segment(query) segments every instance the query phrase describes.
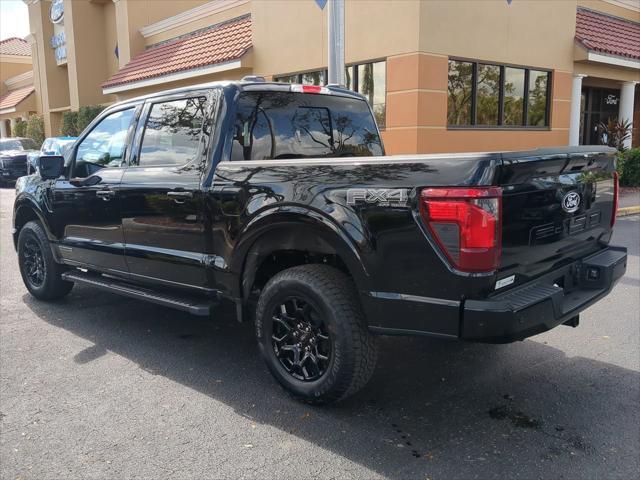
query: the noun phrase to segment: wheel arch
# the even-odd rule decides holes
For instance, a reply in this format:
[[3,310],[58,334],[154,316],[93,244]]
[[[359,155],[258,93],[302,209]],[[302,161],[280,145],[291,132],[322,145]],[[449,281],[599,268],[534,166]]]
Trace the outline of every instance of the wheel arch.
[[48,224],[46,217],[36,203],[28,197],[24,196],[16,198],[13,211],[13,237],[14,247],[17,248],[17,242],[20,231],[25,224],[34,220],[40,221],[48,238],[53,241],[53,236]]
[[239,295],[244,299],[248,298],[257,282],[266,280],[260,276],[264,268],[269,269],[268,263],[270,258],[276,257],[272,264],[279,262],[279,266],[267,272],[272,275],[289,267],[309,263],[328,263],[343,271],[351,277],[359,290],[366,288],[369,276],[362,258],[362,245],[357,242],[333,221],[314,211],[297,208],[296,211],[282,211],[270,213],[253,222],[242,235],[243,239],[236,250],[236,254],[232,267],[236,271],[240,272],[238,290]]

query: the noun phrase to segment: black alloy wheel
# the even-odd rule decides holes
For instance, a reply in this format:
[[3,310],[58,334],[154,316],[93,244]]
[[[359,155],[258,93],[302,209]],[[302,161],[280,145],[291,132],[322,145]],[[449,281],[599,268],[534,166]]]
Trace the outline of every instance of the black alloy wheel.
[[319,313],[309,302],[301,298],[293,296],[285,300],[275,308],[272,317],[273,322],[272,333],[272,344],[274,352],[280,363],[289,374],[298,380],[309,382],[317,380],[325,374],[330,364],[332,348],[330,334]]
[[25,276],[27,280],[32,286],[37,288],[43,286],[46,276],[46,267],[41,247],[36,240],[32,238],[29,238],[25,241],[22,253],[23,258],[22,260],[25,272]]

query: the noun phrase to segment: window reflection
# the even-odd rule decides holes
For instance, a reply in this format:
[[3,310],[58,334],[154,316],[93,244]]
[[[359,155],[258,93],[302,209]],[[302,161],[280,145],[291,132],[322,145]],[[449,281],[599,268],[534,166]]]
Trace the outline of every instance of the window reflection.
[[448,87],[448,125],[471,125],[472,86],[473,78],[473,67],[472,63],[449,60]]
[[450,59],[448,63],[448,107],[447,118],[449,126],[532,127],[544,127],[549,125],[549,108],[548,95],[551,78],[551,72]]
[[246,92],[240,95],[236,120],[231,159],[238,160],[291,159],[289,158],[370,156],[382,154],[382,146],[375,126],[366,103],[361,100],[327,96],[277,92]]
[[507,67],[505,69],[504,98],[504,119],[503,124],[513,126],[523,125],[524,101],[525,70]]
[[529,73],[528,104],[527,116],[528,116],[527,124],[533,126],[543,126],[547,124],[546,114],[547,108],[548,83],[549,73],[540,71],[531,70]]
[[476,123],[479,125],[498,125],[499,119],[499,100],[500,78],[500,66],[479,64],[477,74],[477,119]]
[[74,176],[85,177],[104,167],[122,167],[125,157],[126,137],[133,118],[134,109],[132,108],[110,114],[97,124],[89,134],[82,140],[77,149]]
[[382,129],[385,125],[386,103],[386,62],[376,62],[357,66],[358,92],[365,96],[374,113],[377,123]]
[[142,142],[139,163],[143,166],[176,165],[183,165],[194,159],[197,152],[205,114],[206,102],[206,97],[194,98],[154,104],[151,109],[146,125]]
[[[345,69],[345,88],[358,92],[366,97],[368,102],[371,107],[379,127],[384,129],[386,120],[386,61],[380,61],[348,66]],[[287,75],[274,77],[275,81],[287,83],[296,83],[314,85],[325,85],[327,81],[327,70],[319,70],[292,75]]]

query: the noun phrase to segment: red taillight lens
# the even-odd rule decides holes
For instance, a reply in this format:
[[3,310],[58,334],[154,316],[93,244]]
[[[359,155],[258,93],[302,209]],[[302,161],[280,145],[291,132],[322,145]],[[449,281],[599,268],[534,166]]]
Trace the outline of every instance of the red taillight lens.
[[314,85],[307,85],[293,84],[289,87],[291,92],[301,93],[322,94],[329,94],[332,92],[326,87]]
[[611,227],[613,228],[615,224],[616,220],[619,201],[619,175],[617,171],[613,171],[613,190],[614,188],[613,197],[614,195],[613,202],[613,208],[611,220]]
[[430,188],[422,190],[420,201],[420,215],[441,249],[455,268],[467,272],[488,272],[496,270],[499,265],[501,252],[501,208],[502,190],[497,187],[488,187],[484,188]]

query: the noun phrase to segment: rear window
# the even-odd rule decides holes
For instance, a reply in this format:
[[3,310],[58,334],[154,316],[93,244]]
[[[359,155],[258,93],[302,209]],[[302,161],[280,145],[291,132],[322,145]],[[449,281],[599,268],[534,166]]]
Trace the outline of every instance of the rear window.
[[231,156],[231,160],[250,160],[351,157],[360,156],[377,156],[383,154],[381,141],[369,107],[364,100],[333,96],[283,92],[243,92],[238,101]]

